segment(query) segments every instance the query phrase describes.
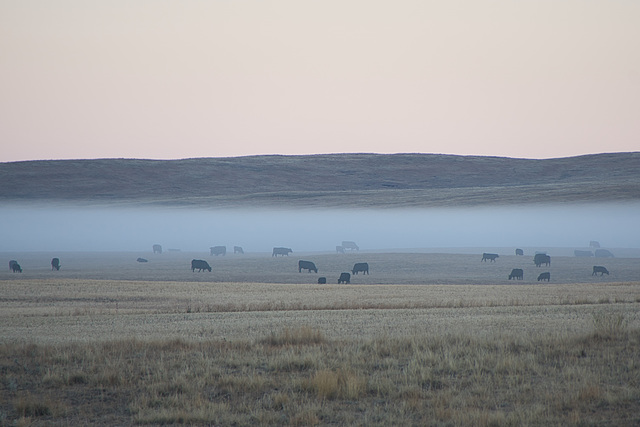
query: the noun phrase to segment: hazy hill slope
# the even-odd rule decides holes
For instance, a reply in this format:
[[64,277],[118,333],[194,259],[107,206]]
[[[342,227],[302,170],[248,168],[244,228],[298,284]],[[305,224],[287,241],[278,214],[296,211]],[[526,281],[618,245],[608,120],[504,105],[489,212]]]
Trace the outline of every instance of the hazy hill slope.
[[40,161],[0,163],[0,201],[32,201],[168,205],[195,205],[213,207],[261,205],[312,207],[325,206],[363,207],[430,206],[563,202],[640,200],[640,152],[603,154],[544,160],[426,154],[344,154],[301,156],[255,156],[231,158],[204,158],[166,161],[123,159]]

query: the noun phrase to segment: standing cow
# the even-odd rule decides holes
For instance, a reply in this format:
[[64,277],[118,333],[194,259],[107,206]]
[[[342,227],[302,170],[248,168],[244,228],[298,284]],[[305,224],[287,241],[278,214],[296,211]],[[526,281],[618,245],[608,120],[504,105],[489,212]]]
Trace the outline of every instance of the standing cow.
[[54,270],[59,271],[60,267],[60,262],[59,258],[55,257],[57,258],[52,258],[51,263],[52,271]]
[[9,263],[10,270],[14,273],[18,272],[21,273],[22,273],[22,269],[18,262],[14,260],[10,260]]
[[600,276],[603,276],[605,274],[609,275],[609,272],[605,267],[601,266],[593,266],[593,270],[592,275],[597,275],[597,273],[600,273]]
[[523,270],[521,269],[512,269],[512,271],[508,278],[509,278],[510,281],[512,279],[517,280],[523,280]]
[[534,262],[536,266],[536,267],[540,267],[543,264],[550,266],[551,261],[550,260],[550,256],[545,254],[539,253],[534,256]]
[[488,253],[483,253],[483,255],[481,261],[481,262],[485,262],[488,260],[490,260],[490,262],[495,262],[496,260],[499,256],[498,254]]
[[210,273],[212,269],[208,263],[206,262],[208,261],[193,259],[191,263],[191,268],[194,273],[196,269],[200,272],[204,270],[208,270]]
[[153,251],[154,255],[155,253],[162,254],[162,246],[158,244],[154,244],[153,247]]
[[345,253],[344,248],[343,246],[336,246],[336,253],[343,253],[343,254]]
[[355,242],[351,241],[342,241],[342,246],[344,249],[355,250],[359,251],[359,247],[358,246]]
[[288,256],[290,255],[288,254],[293,252],[291,248],[277,247],[275,247],[273,248],[272,257],[276,257],[279,255],[284,256]]
[[342,272],[338,280],[338,284],[344,283],[345,284],[350,284],[350,273],[344,272]]
[[515,249],[515,255],[518,256],[523,256],[524,254],[523,250],[519,248]]
[[548,283],[550,280],[550,272],[545,272],[543,273],[542,273],[538,276],[537,281],[542,281],[546,280]]
[[243,248],[239,246],[234,246],[234,254],[244,254]]
[[368,263],[355,263],[354,266],[352,270],[352,274],[357,275],[359,271],[364,273],[362,274],[369,274],[369,267]]
[[216,256],[220,255],[225,256],[226,254],[226,246],[213,246],[215,247],[210,247],[210,255],[214,255]]
[[316,273],[318,273],[318,270],[314,263],[310,261],[299,260],[298,267],[299,265],[299,273],[304,269],[308,270],[309,274],[312,270]]

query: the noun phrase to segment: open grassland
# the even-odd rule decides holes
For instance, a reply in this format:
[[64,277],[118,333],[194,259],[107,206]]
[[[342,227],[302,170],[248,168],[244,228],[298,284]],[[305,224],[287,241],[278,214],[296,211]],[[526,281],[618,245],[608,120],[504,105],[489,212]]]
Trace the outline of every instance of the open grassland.
[[[640,424],[640,287],[637,258],[607,259],[610,277],[590,276],[594,260],[557,256],[552,259],[552,283],[537,283],[532,257],[501,256],[496,263],[480,263],[480,254],[360,254],[304,256],[317,263],[321,274],[297,273],[297,258],[273,258],[263,255],[207,257],[215,269],[212,273],[192,273],[187,266],[192,254],[157,255],[144,265],[134,262],[138,254],[69,254],[61,256],[62,270],[53,272],[47,266],[51,254],[20,254],[24,274],[1,273],[0,287],[0,425],[148,425],[171,424],[208,425],[635,425]],[[371,276],[354,276],[351,285],[315,284],[324,270],[332,280],[359,260],[371,263]],[[504,276],[521,261],[526,280],[515,283]],[[271,278],[275,283],[236,280],[224,282],[225,277]]]

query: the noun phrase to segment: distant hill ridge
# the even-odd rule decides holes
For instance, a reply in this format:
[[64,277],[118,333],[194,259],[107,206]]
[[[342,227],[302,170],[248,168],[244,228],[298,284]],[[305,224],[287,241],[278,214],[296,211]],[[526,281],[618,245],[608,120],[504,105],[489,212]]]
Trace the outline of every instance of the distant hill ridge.
[[55,160],[0,163],[0,200],[31,202],[73,202],[93,204],[197,206],[206,207],[266,206],[283,207],[345,207],[462,206],[466,205],[612,201],[640,201],[640,152],[600,154],[543,160],[493,157],[431,154],[337,154],[292,156],[274,155],[225,158],[201,158],[177,160],[103,159],[93,160]]

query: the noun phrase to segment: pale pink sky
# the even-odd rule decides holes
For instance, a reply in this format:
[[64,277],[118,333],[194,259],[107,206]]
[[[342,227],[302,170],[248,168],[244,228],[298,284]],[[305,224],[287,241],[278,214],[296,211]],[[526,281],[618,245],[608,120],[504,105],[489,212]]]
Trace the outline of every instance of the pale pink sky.
[[490,155],[535,158],[561,157],[590,153],[640,150],[640,0],[584,0],[334,1],[266,0],[172,1],[0,0],[0,161],[40,159],[125,157],[158,159],[266,154],[297,154],[351,152],[413,152]]

